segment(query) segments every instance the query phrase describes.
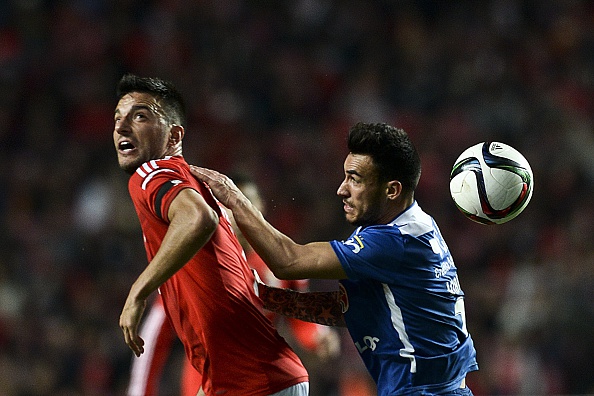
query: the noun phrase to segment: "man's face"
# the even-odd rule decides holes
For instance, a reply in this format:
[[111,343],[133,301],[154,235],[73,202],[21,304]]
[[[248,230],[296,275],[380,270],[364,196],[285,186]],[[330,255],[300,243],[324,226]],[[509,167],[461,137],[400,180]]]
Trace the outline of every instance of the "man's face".
[[115,124],[113,134],[114,142],[118,157],[119,167],[131,174],[141,165],[149,160],[162,158],[166,155],[170,128],[165,119],[162,107],[155,97],[147,93],[131,92],[120,99],[115,110],[114,117]]
[[373,224],[377,224],[383,214],[386,203],[386,184],[378,182],[378,171],[370,156],[350,153],[347,157],[344,163],[345,178],[339,187],[337,193],[343,200],[345,216],[347,221],[353,225],[358,226],[365,226]]

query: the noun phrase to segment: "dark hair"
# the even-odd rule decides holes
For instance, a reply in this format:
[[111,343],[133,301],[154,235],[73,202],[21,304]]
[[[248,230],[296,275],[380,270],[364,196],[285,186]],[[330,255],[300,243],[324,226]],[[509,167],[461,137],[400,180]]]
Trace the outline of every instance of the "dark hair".
[[360,122],[350,128],[348,139],[348,148],[351,153],[369,155],[378,169],[379,179],[383,182],[397,179],[402,185],[405,191],[414,191],[418,183],[421,172],[420,158],[413,144],[404,130],[382,123],[369,124]]
[[128,73],[121,78],[117,86],[116,94],[118,99],[131,92],[136,92],[147,93],[159,98],[162,102],[165,115],[170,123],[176,124],[181,126],[185,126],[186,118],[184,101],[180,93],[172,83],[158,78],[144,78]]

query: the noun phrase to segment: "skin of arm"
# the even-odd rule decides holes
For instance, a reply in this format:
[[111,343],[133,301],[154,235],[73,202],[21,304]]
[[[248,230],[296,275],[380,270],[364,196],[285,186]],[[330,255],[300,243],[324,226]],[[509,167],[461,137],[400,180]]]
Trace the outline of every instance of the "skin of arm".
[[262,214],[235,185],[232,180],[218,172],[209,169],[190,166],[192,174],[198,179],[207,183],[213,193],[222,204],[231,209],[238,226],[250,244],[268,266],[277,278],[286,280],[297,279],[347,279],[346,274],[339,260],[329,242],[314,242],[303,245],[296,243],[290,238],[276,229],[266,221]]
[[153,259],[135,281],[131,288],[120,317],[120,326],[124,334],[125,340],[130,349],[138,356],[144,352],[143,346],[144,342],[138,335],[138,327],[145,308],[147,297],[189,261],[204,244],[210,239],[218,224],[218,217],[216,213],[205,201],[199,193],[191,189],[183,189],[173,200],[168,211],[169,227],[160,247]]
[[277,288],[260,283],[258,285],[259,295],[264,304],[264,308],[273,312],[286,316],[304,321],[321,324],[321,325],[346,327],[342,307],[342,291],[324,292],[300,292],[289,289]]

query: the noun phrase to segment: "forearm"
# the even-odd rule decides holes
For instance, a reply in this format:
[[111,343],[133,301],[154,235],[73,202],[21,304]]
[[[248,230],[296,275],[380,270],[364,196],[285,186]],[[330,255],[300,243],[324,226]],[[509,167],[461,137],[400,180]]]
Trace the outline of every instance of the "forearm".
[[150,262],[131,287],[130,295],[140,299],[145,299],[162,284],[186,264],[207,241],[211,234],[201,235],[196,232],[189,232],[183,225],[177,226],[172,223],[158,251]]
[[247,199],[235,205],[232,209],[237,225],[248,242],[263,260],[277,278],[285,280],[300,279],[345,279],[346,275],[340,263],[329,242],[314,242],[303,245],[296,243],[290,238],[273,227],[253,205]]
[[[186,250],[178,251],[172,249],[166,248],[161,255],[162,248],[159,252],[137,279],[131,288],[121,313],[120,318],[120,326],[123,332],[126,343],[132,350],[136,356],[140,356],[144,351],[144,341],[138,336],[137,329],[146,305],[146,300],[148,296],[167,279],[187,262],[185,258],[188,254]],[[170,261],[159,257],[166,257],[166,251],[176,252]]]
[[288,289],[284,289],[276,288],[265,285],[259,285],[260,297],[264,304],[264,308],[281,315],[309,322],[316,323],[328,326],[346,326],[341,304],[341,291],[329,292],[300,292]]
[[290,238],[276,229],[264,218],[262,214],[249,200],[245,199],[237,203],[232,209],[237,224],[247,241],[264,261],[274,274],[281,279],[286,278],[281,274],[293,265],[297,258],[297,250],[299,246]]

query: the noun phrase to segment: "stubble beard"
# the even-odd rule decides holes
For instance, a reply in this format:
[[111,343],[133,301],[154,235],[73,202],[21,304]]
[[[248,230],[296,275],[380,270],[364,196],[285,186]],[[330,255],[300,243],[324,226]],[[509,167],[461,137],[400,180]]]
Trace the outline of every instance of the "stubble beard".
[[118,159],[118,163],[120,168],[128,174],[131,175],[142,165],[143,161],[142,162],[141,160],[137,158],[129,161]]

